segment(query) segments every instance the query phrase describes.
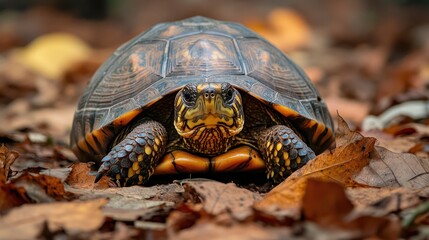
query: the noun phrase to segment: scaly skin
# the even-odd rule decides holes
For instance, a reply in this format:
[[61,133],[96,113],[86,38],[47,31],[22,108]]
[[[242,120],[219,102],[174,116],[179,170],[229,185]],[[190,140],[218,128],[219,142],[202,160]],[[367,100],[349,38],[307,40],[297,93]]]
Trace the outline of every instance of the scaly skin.
[[143,183],[152,175],[160,157],[164,155],[167,142],[167,134],[164,126],[157,122],[156,121],[148,120],[135,127],[124,139],[111,149],[111,150],[103,159],[96,178],[96,182],[100,180],[103,175],[109,176],[112,180],[116,180],[117,185],[122,186],[129,186]]
[[278,183],[282,181],[294,171],[305,165],[308,161],[316,157],[314,151],[310,148],[297,136],[293,130],[286,126],[282,125],[276,125],[262,131],[259,136],[258,145],[260,151],[266,163],[267,178],[273,179],[274,182]]

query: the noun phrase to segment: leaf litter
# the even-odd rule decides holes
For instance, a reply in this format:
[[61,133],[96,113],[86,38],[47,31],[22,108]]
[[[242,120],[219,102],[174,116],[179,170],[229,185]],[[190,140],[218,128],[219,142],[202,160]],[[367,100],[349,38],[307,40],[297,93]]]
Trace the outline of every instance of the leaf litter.
[[[83,46],[79,62],[69,61],[51,65],[52,59],[46,56],[40,62],[32,60],[30,44],[20,49],[28,53],[26,58],[16,58],[18,51],[2,54],[0,60],[0,142],[6,145],[0,149],[0,238],[17,239],[40,238],[127,239],[131,238],[178,239],[200,238],[209,239],[275,239],[296,238],[323,239],[428,237],[427,201],[429,197],[428,180],[429,125],[427,119],[415,119],[412,114],[390,118],[378,130],[352,131],[338,116],[337,147],[321,155],[266,194],[258,187],[248,187],[238,184],[194,179],[141,187],[117,188],[111,186],[107,177],[95,185],[91,165],[79,163],[67,146],[72,117],[77,100],[95,70],[112,53],[116,46],[129,38],[123,29],[107,22],[97,23],[79,20],[59,12],[47,9],[32,9],[12,19],[10,30],[0,29],[5,40],[0,41],[0,50],[29,43],[28,29],[34,36],[49,32],[54,33],[60,29],[69,31],[59,39],[75,49]],[[409,18],[408,10],[399,11],[393,16],[383,11],[379,23],[368,26],[364,4],[343,3],[322,5],[333,21],[316,31],[314,25],[321,13],[316,6],[316,11],[302,7],[302,12],[291,8],[275,7],[263,17],[257,16],[261,9],[253,11],[251,21],[244,18],[243,22],[268,38],[302,67],[316,85],[332,111],[339,109],[351,127],[359,129],[362,121],[369,113],[380,116],[401,106],[420,107],[427,103],[427,39]],[[53,51],[49,38],[60,36],[47,34],[43,39],[48,40],[38,51]],[[414,47],[398,52],[397,47],[405,42]],[[194,14],[172,11],[170,17]],[[245,7],[255,9],[251,3]],[[97,50],[92,46],[105,47]],[[140,25],[143,19],[135,20]],[[132,29],[133,34],[141,30]]]

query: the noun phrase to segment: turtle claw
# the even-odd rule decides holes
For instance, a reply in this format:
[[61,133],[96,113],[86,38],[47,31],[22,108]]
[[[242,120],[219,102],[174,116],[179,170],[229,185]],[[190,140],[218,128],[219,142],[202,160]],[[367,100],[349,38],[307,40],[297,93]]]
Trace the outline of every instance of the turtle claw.
[[102,172],[98,172],[96,175],[94,182],[95,183],[99,182],[104,175],[104,173]]
[[96,175],[94,182],[95,183],[99,182],[104,175],[106,175],[107,172],[110,171],[111,163],[110,158],[111,160],[111,153],[110,153],[107,155],[101,160],[102,164],[99,169]]

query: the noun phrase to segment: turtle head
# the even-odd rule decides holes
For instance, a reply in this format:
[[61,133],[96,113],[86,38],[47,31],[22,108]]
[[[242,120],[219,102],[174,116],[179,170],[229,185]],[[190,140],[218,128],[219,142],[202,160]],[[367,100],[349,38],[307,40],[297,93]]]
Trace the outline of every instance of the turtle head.
[[208,130],[214,133],[210,136],[221,138],[228,138],[237,134],[242,130],[244,122],[244,117],[241,97],[239,92],[232,86],[228,83],[202,83],[198,84],[186,84],[177,94],[175,100],[175,115],[174,124],[177,131],[183,138],[194,138],[198,137],[198,132]]

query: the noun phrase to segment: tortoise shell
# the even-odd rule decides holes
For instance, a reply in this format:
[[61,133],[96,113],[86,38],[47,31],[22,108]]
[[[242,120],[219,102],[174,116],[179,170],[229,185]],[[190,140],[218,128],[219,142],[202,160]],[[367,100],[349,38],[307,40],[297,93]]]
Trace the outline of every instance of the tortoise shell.
[[99,161],[109,150],[110,143],[119,131],[145,109],[169,94],[176,92],[188,83],[215,82],[228,82],[236,88],[249,94],[275,109],[287,118],[302,135],[310,140],[306,143],[318,154],[333,142],[333,126],[331,117],[325,104],[317,91],[301,68],[294,63],[278,49],[257,34],[240,24],[220,21],[202,17],[193,17],[181,21],[158,24],[119,47],[107,61],[95,73],[79,103],[75,113],[71,135],[71,143],[73,150],[81,161]]

